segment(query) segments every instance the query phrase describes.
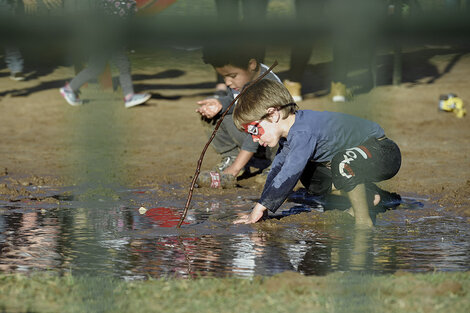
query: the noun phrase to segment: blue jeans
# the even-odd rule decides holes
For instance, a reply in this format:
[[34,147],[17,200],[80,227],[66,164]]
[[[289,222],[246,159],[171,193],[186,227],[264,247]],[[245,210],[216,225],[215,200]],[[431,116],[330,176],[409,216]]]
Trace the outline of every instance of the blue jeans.
[[[5,50],[5,62],[8,68],[12,74],[18,73],[23,71],[23,58],[19,49],[15,46],[7,42]],[[13,16],[15,12],[15,8],[6,0],[0,0],[0,18],[5,17]]]
[[[7,67],[11,72],[12,74],[23,71],[23,59],[21,53],[17,47],[8,43],[5,49],[5,60]],[[10,16],[10,17],[14,15],[14,7],[9,4],[7,0],[0,0],[0,18]]]
[[11,46],[5,48],[5,60],[7,67],[10,71],[13,74],[24,71],[23,70],[23,59],[20,51],[17,47]]

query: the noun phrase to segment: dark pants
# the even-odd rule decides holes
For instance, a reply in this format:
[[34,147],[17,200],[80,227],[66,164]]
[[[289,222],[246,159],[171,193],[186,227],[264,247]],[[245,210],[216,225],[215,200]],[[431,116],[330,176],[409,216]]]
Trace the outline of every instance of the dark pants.
[[322,196],[327,195],[331,192],[332,188],[332,176],[331,169],[324,164],[319,163],[309,162],[301,176],[300,180],[302,184],[306,187],[308,193],[315,196]]
[[[385,17],[386,7],[382,1],[368,0],[358,0],[354,1],[344,0],[330,0],[332,41],[333,51],[333,59],[331,75],[333,82],[340,82],[351,86],[356,85],[371,88],[375,83],[375,66],[374,61],[375,47],[381,24],[382,24]],[[367,67],[369,75],[363,76],[357,75],[354,78],[348,77],[348,72],[354,69]]]
[[331,192],[332,184],[339,190],[350,192],[357,184],[377,182],[389,179],[397,174],[401,165],[401,154],[399,149],[395,142],[387,138],[380,140],[376,138],[370,138],[361,145],[338,152],[333,158],[331,162],[331,168],[327,167],[326,165],[312,162],[307,165],[301,177],[302,184],[306,187],[308,192],[313,195],[326,195]]
[[381,140],[376,138],[370,138],[361,145],[347,149],[336,154],[331,163],[332,175],[333,183],[338,190],[343,190],[347,192],[351,191],[356,185],[371,182],[378,182],[389,179],[397,174],[401,165],[401,154],[399,149],[395,142],[386,138]]
[[[312,42],[304,39],[300,38],[296,44],[292,45],[290,59],[290,68],[288,76],[288,79],[295,82],[301,82],[305,70],[311,55],[313,49]],[[307,23],[312,20],[319,20],[317,19],[323,15],[323,8],[327,0],[295,0],[296,19],[301,23]]]

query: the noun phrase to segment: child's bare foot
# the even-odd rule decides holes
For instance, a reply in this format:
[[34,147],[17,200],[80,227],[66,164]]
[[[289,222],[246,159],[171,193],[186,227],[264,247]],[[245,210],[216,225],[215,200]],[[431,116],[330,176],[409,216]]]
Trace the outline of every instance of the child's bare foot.
[[[380,203],[381,198],[379,194],[375,194],[374,196],[373,205],[376,206]],[[355,217],[353,208],[351,207],[344,211],[347,213],[354,217]]]
[[375,194],[374,196],[374,200],[373,202],[374,206],[377,206],[380,202],[381,198],[379,194]]

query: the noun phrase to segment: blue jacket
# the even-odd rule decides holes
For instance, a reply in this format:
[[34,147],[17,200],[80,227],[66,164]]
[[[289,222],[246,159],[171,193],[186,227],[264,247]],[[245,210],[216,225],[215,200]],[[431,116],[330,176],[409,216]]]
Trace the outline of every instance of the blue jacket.
[[331,161],[337,152],[359,145],[372,137],[379,138],[384,136],[384,131],[377,123],[364,119],[343,113],[322,111],[299,110],[295,116],[295,121],[288,134],[287,138],[281,138],[278,152],[272,164],[272,168],[268,175],[259,203],[274,212],[281,206],[297,183],[308,162],[316,162],[320,163]]

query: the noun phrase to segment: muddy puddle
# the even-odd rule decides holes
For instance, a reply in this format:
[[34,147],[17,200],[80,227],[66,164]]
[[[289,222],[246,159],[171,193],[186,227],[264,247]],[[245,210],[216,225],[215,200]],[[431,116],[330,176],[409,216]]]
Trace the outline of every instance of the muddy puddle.
[[[464,271],[470,269],[470,226],[465,219],[455,215],[441,207],[431,204],[428,198],[414,195],[401,195],[401,200],[390,209],[375,211],[376,227],[372,230],[355,230],[352,218],[341,210],[333,210],[316,198],[307,198],[300,192],[293,195],[278,212],[267,220],[254,226],[231,224],[237,213],[249,211],[256,199],[250,192],[243,192],[229,199],[220,194],[208,199],[195,193],[190,211],[183,227],[175,228],[187,198],[170,199],[168,193],[186,194],[179,186],[168,186],[158,189],[128,189],[117,186],[86,188],[75,187],[56,189],[48,187],[24,186],[23,192],[1,198],[0,203],[0,273],[16,272],[27,273],[40,270],[74,274],[113,275],[127,280],[166,277],[190,277],[210,275],[215,277],[269,275],[289,270],[297,271],[306,275],[322,275],[336,271],[360,271],[370,273],[390,273],[400,270],[415,272],[438,271]],[[338,199],[336,207],[347,206]]]

